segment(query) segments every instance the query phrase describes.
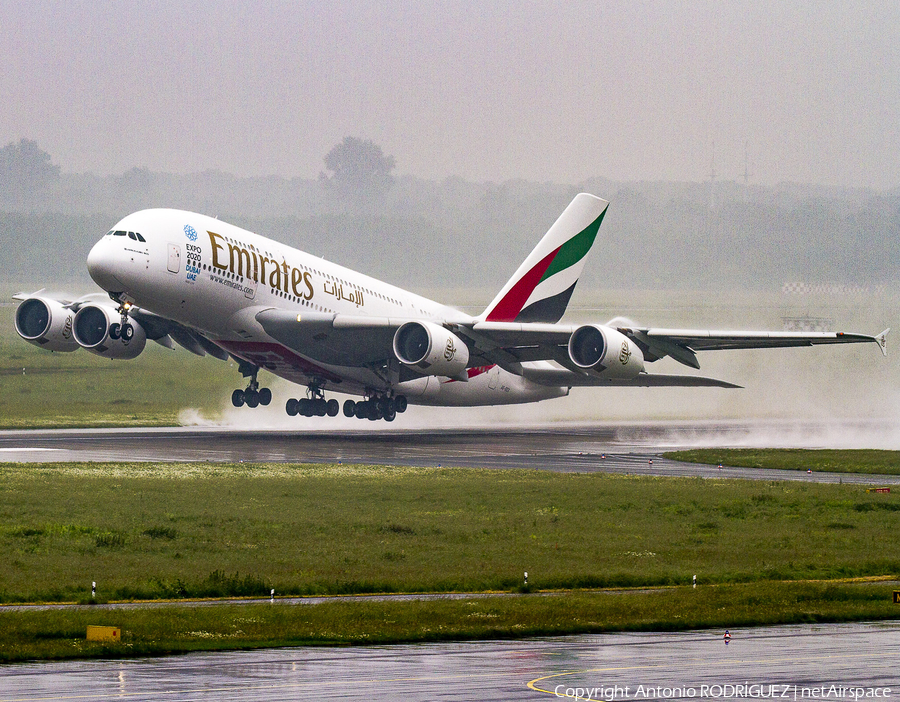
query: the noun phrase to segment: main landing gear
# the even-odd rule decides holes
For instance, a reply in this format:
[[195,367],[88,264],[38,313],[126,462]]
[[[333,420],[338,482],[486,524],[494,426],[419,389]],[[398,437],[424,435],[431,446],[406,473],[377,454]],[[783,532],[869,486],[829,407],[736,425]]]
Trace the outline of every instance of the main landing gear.
[[[343,414],[347,417],[356,417],[361,419],[393,421],[398,413],[404,412],[407,408],[408,404],[406,397],[402,395],[391,397],[384,395],[379,395],[363,401],[346,400],[343,405]],[[310,397],[302,399],[289,399],[286,403],[286,411],[289,416],[325,416],[334,417],[339,414],[341,406],[336,399],[325,400],[322,388],[310,386],[308,392]]]
[[339,413],[340,407],[339,403],[336,399],[325,400],[322,388],[316,385],[310,385],[308,388],[308,397],[300,399],[290,398],[286,403],[286,411],[289,416],[297,416],[297,415],[309,417],[318,416],[322,417],[327,416],[334,417]]
[[393,421],[398,413],[402,413],[406,411],[408,404],[405,395],[399,395],[395,397],[383,396],[375,396],[367,400],[358,402],[349,399],[344,402],[343,409],[344,416],[375,421],[382,419],[389,422]]
[[242,361],[238,369],[246,377],[250,377],[250,381],[248,386],[245,390],[237,389],[232,393],[232,404],[236,407],[240,407],[246,404],[249,408],[255,408],[261,405],[265,406],[269,405],[272,399],[272,391],[268,388],[260,388],[257,379],[257,374],[260,367]]

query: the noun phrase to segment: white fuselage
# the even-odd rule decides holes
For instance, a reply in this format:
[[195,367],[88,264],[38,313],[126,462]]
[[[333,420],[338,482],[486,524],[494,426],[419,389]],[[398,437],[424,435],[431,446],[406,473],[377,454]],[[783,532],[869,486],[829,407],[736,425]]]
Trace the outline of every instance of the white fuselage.
[[297,315],[372,317],[445,323],[472,323],[472,317],[447,306],[210,217],[166,208],[136,212],[122,219],[91,250],[87,263],[91,276],[106,292],[117,293],[140,308],[197,330],[232,355],[266,369],[290,381],[302,384],[323,381],[331,390],[360,395],[389,391],[405,394],[412,403],[465,406],[529,402],[567,395],[568,388],[539,386],[495,366],[467,369],[468,383],[430,375],[387,388],[383,376],[368,368],[326,365],[303,354],[302,349],[290,349],[269,336],[255,318],[259,312],[269,309],[296,311]]

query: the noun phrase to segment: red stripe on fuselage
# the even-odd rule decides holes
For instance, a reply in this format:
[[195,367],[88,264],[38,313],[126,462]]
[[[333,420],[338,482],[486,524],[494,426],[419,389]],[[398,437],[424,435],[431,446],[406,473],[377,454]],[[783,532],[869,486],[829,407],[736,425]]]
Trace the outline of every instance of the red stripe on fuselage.
[[[467,377],[471,379],[487,372],[494,368],[496,364],[492,364],[483,366],[468,368],[466,372],[467,372]],[[461,382],[455,379],[449,379],[444,383]]]
[[216,340],[216,344],[235,356],[250,362],[260,367],[278,374],[279,369],[295,372],[300,372],[308,376],[341,383],[342,378],[318,366],[283,346],[279,344],[266,342],[245,342]]

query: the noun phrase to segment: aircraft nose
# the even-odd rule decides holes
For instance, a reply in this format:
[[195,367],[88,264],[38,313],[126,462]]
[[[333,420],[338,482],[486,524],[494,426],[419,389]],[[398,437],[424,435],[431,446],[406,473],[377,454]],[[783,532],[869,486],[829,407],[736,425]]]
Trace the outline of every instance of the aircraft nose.
[[104,237],[93,246],[87,258],[87,268],[92,279],[102,288],[108,292],[123,292],[126,288],[114,275],[120,267],[117,247],[113,246],[108,237]]

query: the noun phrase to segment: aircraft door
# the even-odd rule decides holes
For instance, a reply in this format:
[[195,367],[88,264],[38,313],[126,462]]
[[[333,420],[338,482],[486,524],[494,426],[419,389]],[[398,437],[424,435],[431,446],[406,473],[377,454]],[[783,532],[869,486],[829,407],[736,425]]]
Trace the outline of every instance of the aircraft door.
[[170,273],[178,274],[181,269],[181,246],[178,244],[169,243],[168,246],[167,269]]

